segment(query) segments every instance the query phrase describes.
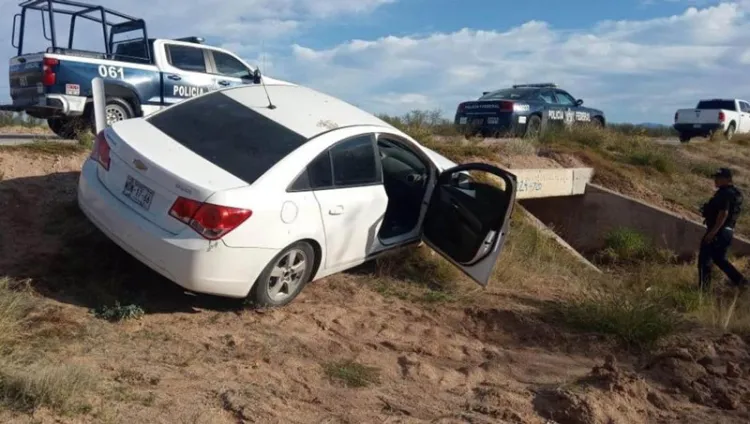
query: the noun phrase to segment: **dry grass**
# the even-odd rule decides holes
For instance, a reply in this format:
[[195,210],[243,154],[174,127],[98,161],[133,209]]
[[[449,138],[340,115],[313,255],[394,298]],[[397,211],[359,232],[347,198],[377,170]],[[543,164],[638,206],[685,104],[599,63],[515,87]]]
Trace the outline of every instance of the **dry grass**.
[[378,368],[364,365],[352,360],[341,360],[343,361],[328,362],[323,365],[323,370],[327,377],[334,381],[343,383],[346,387],[355,388],[366,387],[380,382],[380,371]]
[[75,155],[90,149],[90,145],[82,143],[65,143],[53,141],[35,141],[31,143],[18,145],[0,146],[0,151],[7,152],[21,152],[45,155],[57,155],[64,156]]
[[32,350],[37,341],[36,337],[43,337],[46,333],[38,332],[39,328],[34,326],[33,313],[42,308],[44,301],[33,296],[27,285],[15,283],[7,278],[0,278],[0,402],[12,409],[23,411],[31,411],[43,406],[62,413],[84,411],[85,407],[80,397],[93,385],[93,379],[86,369],[73,365],[48,362],[44,360],[44,353]]

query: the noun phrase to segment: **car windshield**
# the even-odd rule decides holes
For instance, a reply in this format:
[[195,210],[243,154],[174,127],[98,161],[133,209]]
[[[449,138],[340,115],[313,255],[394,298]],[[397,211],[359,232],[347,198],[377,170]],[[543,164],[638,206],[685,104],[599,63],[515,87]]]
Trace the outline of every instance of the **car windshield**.
[[502,99],[515,100],[530,100],[537,92],[537,90],[531,89],[503,89],[501,90],[494,91],[480,97],[478,100],[498,100]]
[[149,123],[198,155],[250,184],[263,174],[281,159],[306,142],[305,137],[245,106],[220,92],[214,92],[178,103],[146,119]]
[[715,109],[734,110],[736,109],[734,100],[706,100],[704,101],[699,101],[698,105],[697,105],[696,109]]

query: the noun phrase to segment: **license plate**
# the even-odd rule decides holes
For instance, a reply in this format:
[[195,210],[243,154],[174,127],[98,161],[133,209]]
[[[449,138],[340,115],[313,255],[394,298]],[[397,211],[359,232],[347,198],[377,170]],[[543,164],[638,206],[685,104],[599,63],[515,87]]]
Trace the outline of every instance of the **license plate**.
[[467,117],[459,117],[459,124],[466,124],[468,120]]
[[493,124],[498,124],[499,122],[499,118],[497,117],[489,117],[491,118],[487,118],[487,123],[492,125]]
[[123,190],[123,194],[135,203],[147,210],[150,208],[154,195],[154,191],[138,181],[131,176],[127,176],[126,182]]
[[471,122],[475,125],[482,125],[484,122],[484,120],[482,119],[475,119]]
[[701,124],[695,124],[694,123],[693,128],[701,128]]

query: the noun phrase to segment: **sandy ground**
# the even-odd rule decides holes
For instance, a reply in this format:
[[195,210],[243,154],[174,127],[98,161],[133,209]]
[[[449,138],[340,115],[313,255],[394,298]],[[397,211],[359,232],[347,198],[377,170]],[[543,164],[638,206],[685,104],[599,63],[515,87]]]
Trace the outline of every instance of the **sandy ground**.
[[[0,202],[1,248],[0,273],[18,279],[29,278],[46,311],[36,330],[54,328],[58,341],[41,350],[54,363],[81,364],[97,377],[96,390],[88,394],[86,411],[60,416],[43,408],[31,413],[0,408],[0,423],[557,423],[561,424],[656,423],[750,423],[750,355],[746,341],[735,335],[696,334],[676,340],[656,354],[627,354],[597,336],[571,333],[538,316],[536,304],[553,296],[540,287],[531,292],[494,289],[481,304],[448,304],[430,307],[380,295],[368,288],[366,275],[352,271],[311,284],[289,307],[267,311],[237,309],[232,302],[184,296],[175,287],[144,268],[95,232],[80,240],[77,235],[92,232],[80,214],[71,211],[82,154],[75,158],[45,157],[0,151]],[[147,313],[142,319],[116,324],[93,318],[88,309],[97,306],[93,289],[104,296],[119,283],[138,296]],[[323,365],[338,360],[352,360],[379,370],[377,381],[367,387],[351,388],[327,377]],[[100,272],[103,264],[121,270],[120,282],[87,280],[65,278],[73,267]]]

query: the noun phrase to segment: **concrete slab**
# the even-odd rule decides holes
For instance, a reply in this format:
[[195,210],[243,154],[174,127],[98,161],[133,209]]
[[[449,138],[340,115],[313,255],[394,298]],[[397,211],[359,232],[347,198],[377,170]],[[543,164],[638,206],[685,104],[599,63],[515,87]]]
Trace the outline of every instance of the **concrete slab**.
[[585,193],[586,187],[593,177],[593,168],[560,168],[558,169],[515,169],[509,170],[517,176],[518,180],[516,198],[521,199],[556,197],[563,196],[582,195]]

